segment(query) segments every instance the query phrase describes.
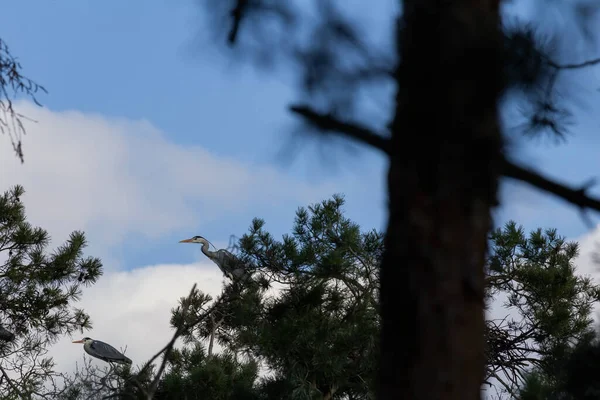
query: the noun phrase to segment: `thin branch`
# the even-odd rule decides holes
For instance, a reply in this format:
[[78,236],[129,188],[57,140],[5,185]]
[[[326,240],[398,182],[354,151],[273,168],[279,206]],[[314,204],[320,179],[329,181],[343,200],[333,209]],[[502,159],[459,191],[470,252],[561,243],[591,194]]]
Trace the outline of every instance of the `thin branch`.
[[248,0],[237,0],[236,6],[231,10],[231,16],[233,20],[233,24],[230,32],[228,36],[228,42],[230,46],[234,45],[236,41],[240,26],[244,13],[244,11],[247,6]]
[[593,181],[583,185],[579,188],[572,188],[554,181],[545,177],[539,173],[534,171],[517,165],[505,159],[502,161],[502,174],[506,177],[524,182],[532,186],[557,196],[577,206],[582,209],[591,209],[596,211],[600,211],[600,200],[588,196],[587,193]]
[[[182,334],[187,324],[181,323],[179,327],[176,329],[175,333],[169,343],[158,353],[147,362],[145,366],[149,366],[161,353],[164,353],[162,362],[156,375],[150,386],[148,391],[146,394],[148,400],[152,400],[154,394],[158,386],[162,374],[166,366],[166,364],[176,341]],[[197,285],[195,282],[182,309],[182,317],[184,318],[192,301],[193,296],[196,290]]]
[[[148,400],[152,399],[160,381],[160,378],[166,367],[166,364],[178,338],[182,336],[185,331],[192,328],[201,322],[213,313],[213,312],[220,304],[224,303],[224,297],[222,296],[213,302],[213,303],[203,314],[196,318],[191,322],[186,324],[184,323],[180,324],[169,343],[149,360],[141,370],[142,371],[149,367],[160,355],[164,353],[162,362],[150,386],[148,391],[144,391]],[[192,302],[192,298],[196,288],[196,284],[195,283],[182,309],[182,321],[185,321],[185,317]]]
[[552,61],[548,61],[548,64],[554,68],[560,70],[575,69],[579,69],[597,65],[600,64],[600,58],[594,58],[596,59],[592,59],[579,63],[563,64],[559,64],[557,63]]
[[369,128],[353,123],[344,122],[337,119],[330,114],[320,113],[305,105],[293,105],[288,108],[292,112],[299,115],[315,126],[325,131],[335,132],[341,134],[380,150],[389,155],[390,154],[389,143],[389,139],[372,131]]

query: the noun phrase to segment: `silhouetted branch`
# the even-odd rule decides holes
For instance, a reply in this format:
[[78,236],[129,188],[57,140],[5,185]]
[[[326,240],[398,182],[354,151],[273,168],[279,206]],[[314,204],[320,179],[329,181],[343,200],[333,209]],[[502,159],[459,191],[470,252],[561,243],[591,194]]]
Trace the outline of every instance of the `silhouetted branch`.
[[594,58],[596,59],[591,59],[580,63],[564,64],[560,64],[552,61],[548,61],[549,65],[559,70],[578,69],[584,68],[597,65],[600,64],[600,58]]
[[335,132],[346,136],[375,148],[383,151],[388,154],[390,153],[389,144],[389,139],[357,124],[340,121],[329,114],[320,113],[304,105],[293,105],[288,108],[293,112],[301,116],[316,127],[325,131]]
[[[600,200],[590,197],[587,193],[593,181],[586,184],[579,188],[571,188],[547,178],[536,172],[517,165],[505,159],[502,162],[502,176],[518,180],[559,197],[583,209],[591,209],[600,212]],[[338,133],[383,151],[390,155],[389,139],[366,128],[359,125],[341,121],[328,114],[320,113],[305,105],[292,105],[290,110],[306,119],[310,123],[320,129]]]
[[233,24],[230,32],[228,36],[228,42],[230,46],[234,46],[238,34],[242,18],[243,18],[244,11],[247,5],[248,0],[237,0],[236,6],[232,9],[231,14],[233,20]]
[[582,209],[591,209],[596,211],[600,211],[600,200],[588,196],[587,192],[595,180],[592,180],[578,188],[571,188],[565,185],[556,182],[543,176],[539,173],[517,165],[507,160],[503,160],[502,169],[502,174],[507,177],[527,183],[532,186],[555,195],[577,206]]

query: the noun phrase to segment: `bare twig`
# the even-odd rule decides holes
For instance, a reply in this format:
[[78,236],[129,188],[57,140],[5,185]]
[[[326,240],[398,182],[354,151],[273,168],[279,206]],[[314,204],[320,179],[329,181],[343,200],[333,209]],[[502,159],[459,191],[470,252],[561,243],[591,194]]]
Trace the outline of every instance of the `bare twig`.
[[0,133],[7,133],[11,141],[14,151],[23,164],[24,160],[21,138],[25,131],[22,120],[27,118],[16,111],[13,107],[13,99],[20,93],[24,94],[30,98],[36,105],[41,106],[36,97],[36,93],[40,91],[46,93],[46,89],[32,80],[22,75],[20,71],[21,66],[17,59],[11,53],[6,43],[0,39]]

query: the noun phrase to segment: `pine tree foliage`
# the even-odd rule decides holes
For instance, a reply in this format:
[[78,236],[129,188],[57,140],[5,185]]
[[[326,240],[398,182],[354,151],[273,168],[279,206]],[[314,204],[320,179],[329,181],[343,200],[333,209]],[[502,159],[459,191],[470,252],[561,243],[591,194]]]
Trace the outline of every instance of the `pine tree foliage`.
[[[278,240],[267,230],[264,220],[254,218],[248,233],[239,238],[237,247],[231,249],[252,274],[250,280],[228,281],[216,300],[197,290],[179,301],[179,306],[172,310],[171,324],[174,329],[183,326],[183,347],[169,353],[166,372],[160,379],[153,399],[193,398],[238,399],[373,399],[375,393],[380,343],[379,266],[384,249],[381,232],[363,230],[344,215],[342,195],[298,210],[291,232]],[[491,233],[486,275],[488,303],[502,297],[507,318],[487,320],[486,339],[487,357],[486,380],[495,385],[503,397],[514,396],[523,386],[530,387],[528,397],[557,392],[557,382],[567,382],[562,362],[573,354],[573,344],[590,340],[592,307],[600,296],[600,288],[587,277],[578,275],[573,262],[578,254],[578,244],[565,241],[554,229],[536,230],[528,234],[513,221]],[[155,377],[156,369],[139,367],[137,371],[126,368],[110,371],[83,371],[71,381],[69,400],[79,400],[92,393],[116,396],[125,399],[146,399],[145,392]]]
[[538,229],[526,235],[523,229],[511,221],[502,229],[496,229],[491,235],[492,248],[487,267],[487,281],[488,303],[495,299],[503,300],[506,317],[488,320],[486,329],[487,361],[486,381],[494,377],[508,394],[515,394],[524,382],[527,372],[533,368],[544,373],[546,379],[552,379],[555,363],[567,354],[570,348],[588,335],[591,329],[592,320],[591,313],[594,305],[600,298],[600,288],[589,277],[578,275],[574,262],[578,254],[578,245],[574,242],[568,242],[553,229]]
[[230,352],[223,352],[219,354],[208,356],[204,347],[199,344],[180,350],[175,350],[170,359],[170,371],[164,377],[155,396],[156,400],[174,400],[199,397],[201,393],[203,398],[219,400],[239,399],[244,400],[254,400],[259,398],[255,386],[255,382],[258,376],[258,366],[256,362],[252,361],[241,360]]
[[90,318],[83,310],[73,307],[81,293],[81,288],[94,284],[102,272],[102,264],[98,258],[84,256],[83,252],[87,244],[84,234],[78,231],[73,232],[64,244],[51,251],[46,250],[51,238],[43,228],[32,226],[26,219],[25,208],[21,200],[25,190],[20,186],[15,186],[0,196],[0,326],[13,335],[9,341],[0,340],[0,372],[4,378],[0,380],[0,393],[21,398],[40,390],[44,382],[52,373],[53,361],[45,356],[47,347],[62,335],[91,328]]
[[295,399],[372,398],[379,344],[379,262],[383,250],[381,233],[375,231],[361,232],[360,227],[343,215],[344,200],[341,195],[297,211],[292,233],[277,241],[265,228],[265,222],[260,219],[253,220],[250,231],[239,239],[238,256],[253,272],[253,282],[231,284],[229,288],[234,299],[215,312],[216,317],[189,334],[196,340],[216,338],[220,345],[258,362],[269,371],[269,376],[260,381],[260,393],[270,399]]

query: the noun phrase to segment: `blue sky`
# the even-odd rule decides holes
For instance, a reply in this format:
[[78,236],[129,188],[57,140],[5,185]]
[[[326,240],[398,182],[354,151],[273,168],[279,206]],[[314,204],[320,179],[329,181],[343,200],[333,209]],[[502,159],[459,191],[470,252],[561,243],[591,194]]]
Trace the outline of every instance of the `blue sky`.
[[[377,155],[362,151],[360,168],[355,164],[342,166],[348,159],[342,151],[338,152],[338,171],[329,171],[325,160],[310,156],[316,143],[308,140],[306,149],[296,153],[296,161],[290,166],[277,157],[290,135],[294,120],[285,111],[286,106],[295,96],[294,88],[283,79],[258,73],[243,65],[237,68],[213,47],[198,44],[196,34],[204,21],[195,2],[125,2],[112,0],[100,3],[69,1],[39,3],[15,2],[5,9],[2,36],[23,64],[26,73],[45,86],[50,93],[39,98],[52,111],[73,110],[136,120],[145,119],[166,133],[171,141],[184,145],[200,145],[214,154],[252,163],[275,165],[298,179],[309,182],[319,182],[333,179],[356,183],[354,196],[348,196],[348,209],[352,216],[367,227],[382,227],[383,213],[382,175],[384,160]],[[244,232],[253,216],[264,216],[274,230],[282,233],[289,228],[297,203],[272,215],[261,214],[259,210],[240,219],[224,220],[204,228],[206,236],[220,238]],[[135,246],[125,253],[132,265],[157,261],[180,261],[186,254],[162,255],[163,243],[176,239],[169,236],[157,239],[150,247]],[[183,174],[201,174],[209,171],[182,171]]]
[[[314,152],[320,142],[311,139],[292,156],[279,154],[292,133],[295,120],[286,111],[287,105],[299,96],[288,74],[267,73],[233,61],[210,43],[202,10],[195,1],[138,1],[107,0],[99,3],[75,0],[37,1],[9,1],[3,6],[1,36],[19,58],[27,75],[45,86],[50,94],[40,96],[45,112],[26,107],[40,121],[25,138],[25,166],[3,154],[0,182],[4,186],[22,182],[30,195],[25,201],[33,217],[61,240],[69,230],[85,228],[92,249],[104,258],[109,269],[131,271],[131,278],[145,266],[171,265],[155,276],[177,282],[174,264],[187,274],[189,265],[202,260],[198,249],[177,244],[178,240],[200,233],[216,243],[226,243],[231,235],[242,235],[255,215],[267,219],[267,227],[278,236],[289,231],[296,208],[338,192],[346,193],[348,216],[366,228],[385,228],[385,159],[367,148],[354,155],[329,146],[323,154]],[[598,108],[599,100],[597,72],[590,70],[576,76],[562,87],[579,102],[568,143],[558,146],[545,142],[518,141],[515,152],[520,160],[566,182],[582,183],[600,173]],[[502,184],[502,206],[497,212],[497,223],[513,218],[529,229],[553,226],[569,238],[578,238],[590,231],[573,207],[522,185]],[[370,8],[369,28],[381,31],[390,21],[389,1]],[[550,26],[572,31],[560,13],[549,7],[540,17]],[[190,281],[185,281],[162,303],[167,314],[172,301],[187,292]],[[139,295],[138,303],[149,307],[148,295],[157,295],[150,284]],[[116,274],[105,280],[118,294],[124,291]],[[65,188],[64,180],[73,175],[75,188]],[[349,6],[364,12],[365,5],[353,0]],[[78,202],[84,186],[93,193]],[[515,122],[509,112],[504,122],[511,127]],[[0,145],[7,148],[9,139],[0,136]],[[219,190],[233,194],[220,198]],[[64,165],[50,158],[63,158]]]
[[[361,188],[348,195],[348,209],[351,216],[367,227],[383,227],[385,198],[382,175],[386,164],[379,155],[366,151],[361,152],[359,163],[350,162],[350,155],[337,151],[338,169],[330,172],[324,160],[312,155],[317,144],[313,139],[300,151],[291,167],[281,162],[277,155],[289,137],[294,120],[284,110],[296,94],[293,83],[283,77],[256,71],[247,64],[237,65],[208,43],[208,34],[203,35],[205,20],[196,1],[175,2],[159,1],[151,2],[110,0],[100,3],[67,0],[58,2],[11,2],[5,6],[2,36],[21,61],[28,75],[44,85],[50,93],[40,99],[46,107],[56,111],[73,110],[135,120],[144,118],[166,133],[170,140],[183,145],[201,145],[212,153],[258,164],[276,165],[290,175],[306,181],[320,181],[331,179],[354,183]],[[558,177],[582,182],[595,173],[589,167],[599,138],[594,133],[598,120],[588,115],[581,128],[576,126],[567,146],[526,147],[527,158]],[[581,235],[586,228],[565,209],[556,226],[571,237]],[[247,219],[239,222],[227,221],[228,229],[216,224],[207,228],[213,236],[221,237],[229,232],[239,234],[254,214],[249,214]],[[275,217],[278,223],[270,222],[275,230],[286,231],[295,205],[291,205],[289,211]],[[160,241],[171,238],[162,238],[151,247],[159,253],[141,251],[133,256],[148,261],[160,254]],[[510,203],[528,203],[539,197],[531,192],[519,193]],[[510,210],[505,211],[500,219],[510,218]],[[204,173],[200,171],[187,171],[181,173]],[[536,218],[531,224],[543,222]]]

